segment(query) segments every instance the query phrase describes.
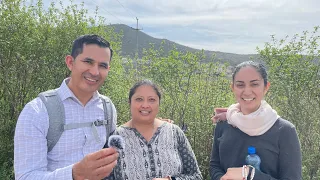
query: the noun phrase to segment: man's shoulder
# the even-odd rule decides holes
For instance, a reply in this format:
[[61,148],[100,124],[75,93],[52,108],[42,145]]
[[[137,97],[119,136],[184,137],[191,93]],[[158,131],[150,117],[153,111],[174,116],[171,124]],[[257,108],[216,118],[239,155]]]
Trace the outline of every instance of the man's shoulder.
[[104,100],[108,103],[112,103],[113,105],[111,98],[107,96],[102,94],[98,94],[98,97],[102,100]]
[[46,108],[43,103],[39,97],[35,98],[26,104],[19,115],[17,122],[17,126],[22,126],[25,128],[33,126],[43,127],[44,128],[48,126],[48,117]]
[[52,94],[53,91],[57,90],[58,89],[53,89],[53,90],[49,90],[41,92],[33,99],[27,103],[25,105],[20,114],[20,116],[27,116],[34,117],[41,116],[46,117],[48,112],[44,102],[43,101],[39,96],[42,92],[43,93],[47,95]]
[[46,112],[46,109],[44,104],[42,100],[40,99],[42,98],[37,97],[33,99],[26,104],[23,110],[30,111],[34,111],[38,113],[42,113],[40,112],[44,111]]

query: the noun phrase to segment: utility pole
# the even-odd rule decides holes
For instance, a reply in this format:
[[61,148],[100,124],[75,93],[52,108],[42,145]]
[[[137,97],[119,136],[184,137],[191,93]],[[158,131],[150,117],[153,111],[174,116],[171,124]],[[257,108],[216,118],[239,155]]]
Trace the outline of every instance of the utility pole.
[[138,19],[139,20],[136,16],[137,23],[136,26],[136,28],[131,28],[135,30],[136,30],[136,51],[135,56],[136,60],[134,64],[136,69],[136,71],[135,76],[138,77],[139,77],[138,64],[139,64],[138,60],[139,62],[139,52],[138,37],[138,31],[143,29],[139,29]]
[[133,28],[135,31],[136,29],[136,55],[138,59],[139,55],[139,51],[138,38],[138,31],[143,29],[139,29],[138,19],[139,20],[136,16],[136,18],[137,22],[136,27],[135,29]]

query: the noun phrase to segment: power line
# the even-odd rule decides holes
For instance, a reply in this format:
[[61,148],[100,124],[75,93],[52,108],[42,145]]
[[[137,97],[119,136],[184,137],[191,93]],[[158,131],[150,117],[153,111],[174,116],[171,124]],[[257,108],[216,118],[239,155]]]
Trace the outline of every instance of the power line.
[[139,43],[138,38],[139,40],[138,36],[138,32],[141,30],[144,30],[141,28],[139,28],[139,21],[138,17],[133,14],[132,11],[127,8],[118,0],[117,0],[120,5],[134,17],[135,17],[136,21],[136,28],[131,28],[135,30],[136,30],[136,54],[139,58],[139,45],[138,41]]
[[[139,28],[139,21],[138,17],[135,17],[136,21],[136,28],[131,28],[135,30],[136,30],[136,52],[137,56],[139,56],[139,52],[138,37],[138,32],[141,30],[143,30],[143,28]],[[122,24],[126,24],[124,23],[116,16],[110,12],[101,7],[99,7],[99,5],[94,1],[96,0],[92,0],[92,4],[93,3],[98,7],[102,9],[104,11],[118,19]],[[118,0],[117,0],[119,4],[133,16],[134,16],[130,11],[130,10],[124,7],[122,3]]]
[[91,0],[92,3],[96,5],[99,9],[101,9],[105,12],[119,20],[121,24],[125,24],[123,21],[113,14],[105,9],[101,6],[96,3],[95,0]]
[[134,17],[136,17],[132,12],[131,10],[125,7],[124,6],[119,0],[117,0],[120,5],[126,10]]

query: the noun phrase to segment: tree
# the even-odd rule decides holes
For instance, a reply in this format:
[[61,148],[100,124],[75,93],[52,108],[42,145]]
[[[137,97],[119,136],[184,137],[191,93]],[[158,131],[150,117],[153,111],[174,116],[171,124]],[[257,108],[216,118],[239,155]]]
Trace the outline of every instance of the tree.
[[212,134],[213,126],[210,118],[213,112],[213,106],[220,107],[226,107],[234,101],[232,94],[229,88],[230,81],[227,72],[227,65],[223,65],[214,61],[216,60],[212,56],[212,62],[208,63],[200,63],[205,59],[204,52],[196,53],[187,52],[183,53],[174,48],[170,51],[168,56],[163,56],[162,46],[158,51],[152,47],[144,52],[143,59],[137,61],[137,65],[139,68],[138,78],[142,79],[146,77],[151,79],[159,85],[163,92],[163,97],[160,104],[160,116],[172,119],[178,125],[184,130],[192,146],[202,173],[205,179],[209,179],[209,163],[212,144]]
[[[17,118],[24,105],[42,91],[52,88],[56,88],[69,73],[64,63],[64,56],[69,53],[71,46],[73,40],[80,35],[87,34],[98,34],[111,41],[113,48],[117,52],[120,47],[120,35],[113,32],[113,30],[105,25],[105,19],[97,16],[98,8],[95,13],[96,17],[88,17],[87,12],[83,4],[64,7],[61,2],[58,9],[56,4],[52,3],[48,9],[44,8],[42,1],[40,0],[34,5],[27,5],[26,1],[18,0],[4,0],[0,2],[0,107],[1,111],[0,142],[1,149],[0,156],[0,179],[13,179],[13,142],[14,130]],[[114,59],[118,59],[117,54]]]
[[280,115],[289,120],[296,126],[300,139],[303,158],[303,177],[311,180],[316,179],[320,179],[320,167],[319,163],[320,157],[320,98],[319,84],[320,82],[319,65],[320,51],[319,47],[320,37],[318,31],[320,27],[315,27],[311,33],[304,31],[302,35],[295,34],[290,40],[288,35],[285,39],[277,40],[272,36],[272,43],[266,43],[264,49],[258,49],[262,61],[266,63],[269,69],[269,74],[271,82],[271,86],[268,97],[268,101],[275,107]]

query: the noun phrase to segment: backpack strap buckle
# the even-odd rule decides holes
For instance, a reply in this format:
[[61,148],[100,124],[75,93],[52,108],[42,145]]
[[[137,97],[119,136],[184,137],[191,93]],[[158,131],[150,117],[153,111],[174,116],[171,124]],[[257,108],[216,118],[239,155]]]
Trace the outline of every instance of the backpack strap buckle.
[[100,126],[109,124],[108,123],[108,121],[106,120],[97,120],[93,122],[95,126]]

